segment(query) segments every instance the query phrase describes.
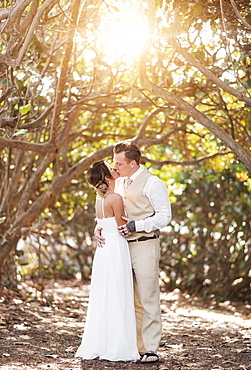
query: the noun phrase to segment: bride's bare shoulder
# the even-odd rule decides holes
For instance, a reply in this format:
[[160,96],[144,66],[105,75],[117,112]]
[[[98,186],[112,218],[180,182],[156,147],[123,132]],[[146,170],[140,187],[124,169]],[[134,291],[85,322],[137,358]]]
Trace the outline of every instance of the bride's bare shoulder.
[[113,192],[108,192],[106,196],[107,200],[111,201],[111,202],[115,201],[119,201],[123,200],[121,195],[117,193]]

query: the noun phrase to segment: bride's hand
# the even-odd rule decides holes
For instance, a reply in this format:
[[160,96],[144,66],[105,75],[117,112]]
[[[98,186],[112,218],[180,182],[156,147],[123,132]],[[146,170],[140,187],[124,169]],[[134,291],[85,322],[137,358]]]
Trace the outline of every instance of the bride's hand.
[[97,244],[97,246],[102,248],[104,246],[105,242],[105,238],[101,236],[102,228],[100,227],[96,229],[95,233],[95,237]]

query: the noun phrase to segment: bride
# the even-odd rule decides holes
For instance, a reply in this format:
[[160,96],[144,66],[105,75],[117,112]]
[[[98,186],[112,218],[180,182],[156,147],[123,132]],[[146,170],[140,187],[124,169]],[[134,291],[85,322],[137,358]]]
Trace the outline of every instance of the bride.
[[124,207],[122,197],[118,194],[114,193],[115,181],[119,175],[102,160],[93,164],[88,171],[86,176],[88,183],[94,187],[97,193],[96,202],[96,214],[98,226],[102,228],[102,234],[105,238],[105,245],[96,249],[93,262],[89,301],[86,322],[82,341],[75,355],[84,359],[92,359],[96,358],[114,361],[129,361],[139,359],[136,341],[136,327],[133,294],[133,286],[132,271],[129,251],[126,239],[122,237],[118,231],[117,227],[124,224],[124,220],[120,217],[124,215]]

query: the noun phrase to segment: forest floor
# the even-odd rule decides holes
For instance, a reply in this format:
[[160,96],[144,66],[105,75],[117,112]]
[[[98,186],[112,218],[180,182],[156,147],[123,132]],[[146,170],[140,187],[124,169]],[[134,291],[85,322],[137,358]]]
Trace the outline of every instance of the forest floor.
[[[161,294],[161,301],[163,328],[163,336],[159,350],[160,362],[153,364],[144,364],[132,362],[112,362],[101,360],[84,361],[74,357],[75,352],[80,343],[83,331],[89,291],[89,284],[83,285],[80,281],[53,280],[46,282],[42,293],[39,284],[36,290],[31,282],[22,285],[22,296],[12,291],[5,289],[0,300],[0,370],[7,370],[17,369],[22,370],[46,369],[51,370],[88,370],[118,369],[141,370],[145,369],[174,370],[191,370],[251,369],[251,305],[227,302],[220,304],[214,302],[206,303],[197,298],[182,294],[177,289],[173,292]],[[36,291],[36,297],[30,297]]]

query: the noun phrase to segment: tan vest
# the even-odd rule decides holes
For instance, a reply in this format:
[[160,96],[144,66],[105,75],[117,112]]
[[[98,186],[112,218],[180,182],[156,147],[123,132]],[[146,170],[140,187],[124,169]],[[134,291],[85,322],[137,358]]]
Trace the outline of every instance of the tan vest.
[[[148,198],[143,195],[143,189],[145,184],[149,177],[153,175],[144,169],[137,177],[132,183],[125,193],[124,198],[124,203],[127,216],[129,218],[132,220],[141,220],[151,216],[154,214],[154,210]],[[143,232],[138,232],[130,235],[127,239],[128,240],[138,239],[142,236],[153,236],[154,232],[149,233]]]

